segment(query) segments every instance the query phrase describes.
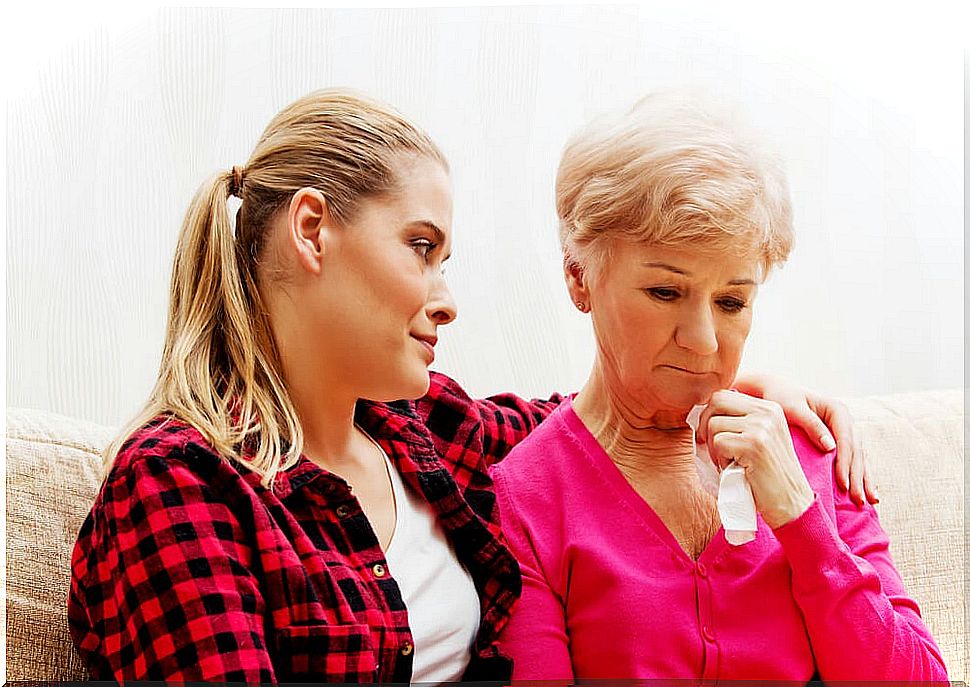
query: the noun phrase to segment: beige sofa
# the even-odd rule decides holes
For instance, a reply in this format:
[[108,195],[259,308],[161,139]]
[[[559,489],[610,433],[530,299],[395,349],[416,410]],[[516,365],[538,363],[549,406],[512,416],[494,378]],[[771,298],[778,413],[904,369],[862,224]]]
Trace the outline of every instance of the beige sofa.
[[[40,411],[12,409],[7,412],[6,452],[7,638],[7,680],[83,680],[85,673],[69,637],[65,612],[70,556],[76,533],[98,489],[101,471],[98,453],[113,433],[109,428]],[[881,491],[880,517],[891,538],[895,561],[942,650],[953,681],[970,679],[966,650],[964,488],[964,415],[962,390],[950,390],[848,400]]]

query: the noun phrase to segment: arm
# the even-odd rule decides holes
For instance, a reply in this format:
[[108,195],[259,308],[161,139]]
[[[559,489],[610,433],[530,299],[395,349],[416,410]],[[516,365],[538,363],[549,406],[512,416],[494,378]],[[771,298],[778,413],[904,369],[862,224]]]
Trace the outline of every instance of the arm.
[[562,402],[563,396],[557,393],[546,399],[526,400],[514,394],[506,393],[496,395],[483,399],[473,399],[452,379],[442,374],[432,372],[429,392],[416,402],[416,408],[435,437],[447,446],[445,453],[449,453],[452,447],[466,447],[477,438],[481,443],[481,452],[488,466],[501,459],[519,442],[524,438]]
[[865,455],[860,443],[854,434],[851,415],[845,405],[827,397],[809,393],[780,379],[761,374],[747,374],[736,378],[735,388],[743,393],[780,403],[789,422],[800,427],[808,434],[819,449],[827,452],[837,447],[836,462],[836,475],[840,486],[848,489],[853,500],[860,504],[867,500],[871,503],[879,503],[878,495],[865,466]]
[[[758,512],[773,530],[791,567],[792,594],[803,614],[819,672],[824,680],[845,679],[923,681],[947,679],[940,653],[920,617],[916,603],[907,596],[889,555],[888,541],[871,506],[853,504],[844,489],[831,486],[831,455],[819,455],[807,438],[798,437],[800,459],[782,409],[777,404],[730,391],[718,391],[699,419],[710,439],[711,455],[720,466],[733,461],[744,468]],[[806,469],[815,477],[816,488],[825,495],[832,488],[836,521],[827,514],[806,475]]]
[[531,539],[518,515],[500,469],[493,469],[492,476],[495,482],[503,531],[514,555],[519,564],[522,577],[522,592],[500,637],[500,646],[513,660],[513,680],[574,680],[565,622],[565,613],[561,597],[551,588],[542,569]]
[[940,652],[920,616],[916,602],[907,595],[900,576],[890,557],[888,540],[871,505],[855,505],[842,488],[835,488],[836,523],[832,520],[817,498],[803,515],[774,531],[791,565],[793,594],[804,615],[821,677],[826,680],[859,679],[944,681],[948,679]]
[[114,476],[102,505],[106,520],[102,520],[104,539],[94,541],[90,551],[78,544],[73,560],[72,615],[84,614],[85,623],[100,629],[100,646],[89,647],[108,674],[99,679],[169,681],[276,682],[264,635],[264,603],[255,579],[248,569],[249,551],[239,543],[248,539],[235,516],[195,475],[177,460],[151,455],[131,462],[124,474]]

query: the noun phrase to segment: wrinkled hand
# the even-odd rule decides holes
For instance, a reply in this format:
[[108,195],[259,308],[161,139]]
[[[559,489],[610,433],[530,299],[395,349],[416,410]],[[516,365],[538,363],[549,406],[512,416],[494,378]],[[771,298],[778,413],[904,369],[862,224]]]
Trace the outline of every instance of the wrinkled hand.
[[706,442],[710,456],[722,469],[733,461],[744,468],[758,512],[770,527],[777,528],[799,517],[814,501],[814,493],[800,465],[794,449],[783,409],[778,403],[761,399],[738,392],[721,390],[714,393],[699,419],[698,433],[700,440]]
[[877,491],[871,475],[867,472],[864,449],[853,431],[853,421],[847,407],[839,401],[808,392],[783,380],[766,375],[746,375],[737,379],[735,386],[743,392],[780,403],[789,422],[803,429],[821,450],[828,451],[837,448],[835,467],[836,478],[840,486],[848,491],[852,500],[857,504],[861,504],[866,500],[874,504],[879,502]]

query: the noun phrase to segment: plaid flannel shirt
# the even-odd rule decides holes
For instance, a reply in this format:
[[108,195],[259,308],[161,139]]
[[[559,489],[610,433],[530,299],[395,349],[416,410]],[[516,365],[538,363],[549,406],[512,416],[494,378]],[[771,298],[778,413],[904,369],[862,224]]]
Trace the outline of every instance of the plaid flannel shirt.
[[[157,418],[128,438],[79,534],[72,561],[72,581],[68,603],[71,634],[94,679],[244,682],[409,682],[414,647],[402,596],[373,531],[346,482],[302,457],[296,466],[279,474],[271,491],[239,463],[221,458],[192,426],[172,418]],[[486,469],[522,440],[562,399],[524,401],[510,393],[474,401],[450,378],[432,372],[429,394],[415,402],[358,402],[355,421],[384,449],[408,487],[427,500],[462,562],[472,576],[481,600],[481,620],[465,680],[509,680],[512,662],[498,651],[496,638],[520,592],[519,568],[500,535],[495,495]]]

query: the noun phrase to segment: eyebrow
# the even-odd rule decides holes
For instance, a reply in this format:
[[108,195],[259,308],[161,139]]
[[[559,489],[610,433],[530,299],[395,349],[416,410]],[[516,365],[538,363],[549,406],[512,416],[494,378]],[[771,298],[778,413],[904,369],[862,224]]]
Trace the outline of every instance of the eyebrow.
[[[690,273],[678,267],[661,262],[648,262],[644,263],[641,263],[643,267],[663,269],[674,273],[688,277],[692,276]],[[728,285],[757,285],[757,281],[747,278],[736,278],[728,281]]]
[[[405,225],[408,227],[414,227],[416,226],[428,228],[433,234],[435,240],[440,244],[445,242],[446,238],[445,233],[435,224],[429,220],[415,220]],[[450,253],[442,258],[443,262],[448,260],[451,256]]]
[[443,243],[445,239],[445,233],[435,224],[429,220],[416,220],[408,223],[406,226],[411,227],[418,226],[422,226],[431,230],[434,235],[436,240]]

